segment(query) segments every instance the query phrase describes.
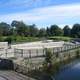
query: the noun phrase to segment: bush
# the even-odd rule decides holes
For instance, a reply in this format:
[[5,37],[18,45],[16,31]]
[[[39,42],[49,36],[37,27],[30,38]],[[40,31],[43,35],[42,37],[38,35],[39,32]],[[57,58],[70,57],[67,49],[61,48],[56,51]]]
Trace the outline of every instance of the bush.
[[16,41],[16,38],[13,36],[9,36],[5,38],[4,41],[8,42],[8,44],[12,44],[11,43]]

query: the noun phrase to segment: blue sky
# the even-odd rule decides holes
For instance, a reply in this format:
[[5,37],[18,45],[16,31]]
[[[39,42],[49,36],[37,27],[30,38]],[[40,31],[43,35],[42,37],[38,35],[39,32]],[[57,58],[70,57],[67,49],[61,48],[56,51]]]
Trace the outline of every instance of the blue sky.
[[49,26],[53,24],[56,24],[60,26],[61,27],[62,27],[67,24],[68,25],[72,26],[72,24],[76,23],[80,23],[80,0],[0,0],[0,22],[4,21],[5,22],[10,23],[14,20],[24,21],[27,24],[35,24],[39,27],[44,27]]

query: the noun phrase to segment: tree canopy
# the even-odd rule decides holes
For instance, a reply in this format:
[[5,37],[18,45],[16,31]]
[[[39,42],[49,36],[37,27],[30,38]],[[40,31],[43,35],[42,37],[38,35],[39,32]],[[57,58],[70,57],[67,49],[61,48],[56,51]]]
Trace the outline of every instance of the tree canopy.
[[71,34],[71,30],[67,24],[63,29],[64,35],[65,36],[70,36]]
[[76,37],[80,38],[80,24],[76,23],[78,24],[74,24],[71,31],[72,37]]
[[26,24],[22,21],[18,21],[14,20],[14,22],[13,20],[11,24],[4,23],[6,22],[1,22],[0,25],[0,36],[8,36],[15,35],[24,36],[28,37],[26,36],[35,37],[44,37],[48,36],[46,37],[51,36],[68,36],[80,38],[80,24],[78,24],[78,23],[73,25],[71,29],[68,25],[65,25],[63,29],[62,30],[59,26],[55,24],[50,26],[51,27],[43,28],[38,28],[35,24],[29,25]]
[[56,25],[51,25],[50,30],[51,36],[59,36],[63,35],[63,32],[61,28],[60,28]]

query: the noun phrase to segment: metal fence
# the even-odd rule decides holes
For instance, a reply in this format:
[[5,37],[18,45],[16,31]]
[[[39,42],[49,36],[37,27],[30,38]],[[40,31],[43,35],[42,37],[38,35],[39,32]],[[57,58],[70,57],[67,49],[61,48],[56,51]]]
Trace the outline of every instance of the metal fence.
[[[37,57],[41,58],[39,57],[45,57],[45,51],[46,53],[45,48],[39,48],[41,49],[37,48],[39,49],[32,48],[34,49],[0,49],[0,57],[3,58],[9,58],[13,57],[18,58],[39,58]],[[79,48],[80,46],[79,44],[73,45],[65,45],[67,44],[63,45],[63,47],[51,47],[50,49],[53,54],[59,54],[70,50],[74,50],[75,48]]]
[[[25,50],[25,53],[24,53],[24,51],[21,51],[22,52],[16,53],[16,54],[19,54],[17,56],[19,55],[19,57],[24,57],[24,54],[27,53],[28,54],[28,56],[25,56],[25,57],[28,57],[25,59],[24,60],[28,61],[26,62],[26,64],[22,65],[22,63],[21,64],[16,64],[14,65],[14,70],[21,73],[20,73],[27,74],[29,71],[36,70],[37,68],[39,70],[42,69],[43,66],[43,62],[45,58],[44,58],[45,57],[45,49],[43,49],[39,56],[39,50],[35,50],[34,52],[33,51],[27,51]],[[53,48],[51,49],[54,55],[57,55],[58,54],[59,56],[57,56],[55,61],[57,61],[59,59],[60,62],[62,60],[63,61],[65,59],[76,55],[76,50],[80,48],[80,45],[73,45],[73,46],[72,45],[64,45],[63,47]],[[25,61],[21,61],[25,63]],[[33,55],[35,53],[35,55]],[[74,55],[71,54],[74,54]],[[20,55],[22,55],[20,56]],[[41,56],[41,55],[43,55]],[[16,56],[16,55],[15,55]],[[42,60],[43,59],[43,60]],[[42,61],[41,60],[42,60]],[[28,63],[27,63],[28,62]],[[30,63],[29,63],[30,62]]]
[[[46,56],[45,55],[45,51],[46,53],[45,48],[41,49],[31,49],[33,50],[29,49],[30,50],[22,49],[14,49],[14,56],[20,58],[18,57],[29,58],[42,57]],[[68,51],[73,49],[74,51],[75,48],[79,48],[80,46],[80,45],[65,45],[62,47],[58,47],[50,48],[51,52],[53,52],[53,54],[55,54]]]

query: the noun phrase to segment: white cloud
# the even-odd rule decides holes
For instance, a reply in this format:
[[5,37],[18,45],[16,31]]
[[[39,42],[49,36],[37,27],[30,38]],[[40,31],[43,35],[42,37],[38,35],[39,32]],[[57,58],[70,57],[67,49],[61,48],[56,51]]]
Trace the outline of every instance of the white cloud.
[[[68,24],[60,24],[61,25],[58,25],[62,30],[65,26],[66,25]],[[69,24],[68,25],[71,29],[73,25],[72,24]]]
[[80,4],[69,4],[65,5],[61,5],[55,6],[50,6],[42,8],[36,8],[29,11],[27,11],[19,13],[8,14],[4,15],[0,15],[0,21],[11,22],[13,20],[22,20],[27,23],[34,23],[40,26],[55,24],[63,25],[64,24],[71,24],[79,22],[80,18],[79,20],[80,16]]

